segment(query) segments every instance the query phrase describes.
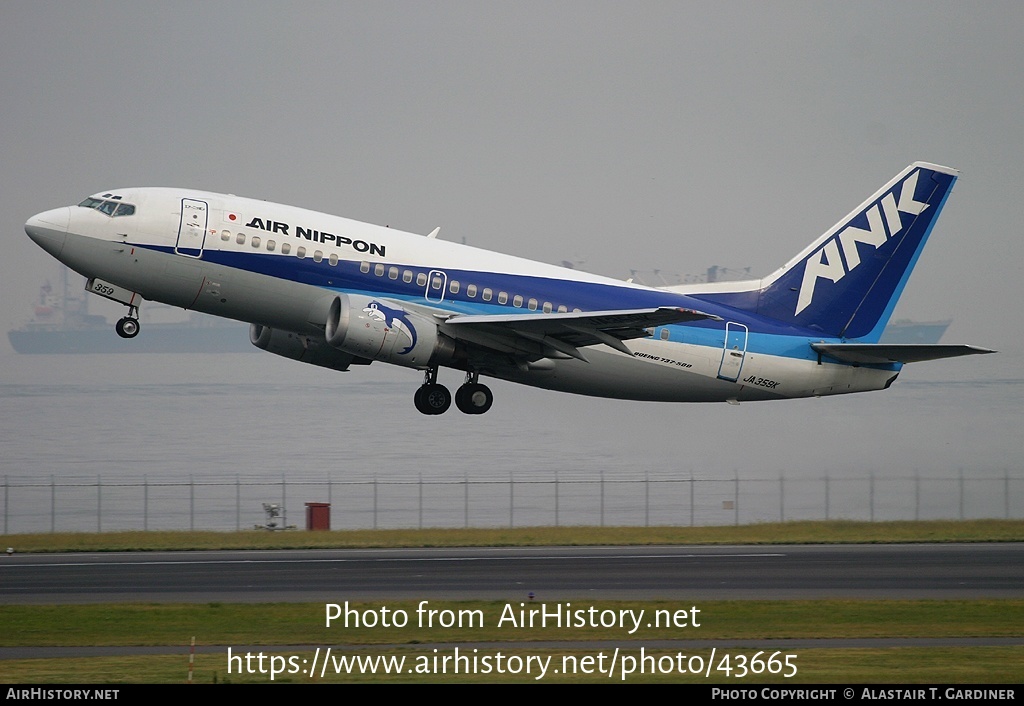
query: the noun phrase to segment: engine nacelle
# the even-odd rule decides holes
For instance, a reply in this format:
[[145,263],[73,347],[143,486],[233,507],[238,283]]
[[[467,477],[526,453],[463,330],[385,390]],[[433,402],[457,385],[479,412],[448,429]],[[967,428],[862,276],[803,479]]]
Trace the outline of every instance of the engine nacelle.
[[323,340],[317,340],[311,337],[256,324],[250,324],[250,343],[261,349],[287,358],[344,372],[353,363],[367,363],[370,361],[355,361],[353,355],[330,346]]
[[339,294],[331,304],[326,324],[326,340],[329,345],[358,357],[378,360],[409,367],[422,368],[451,361],[455,353],[455,341],[440,332],[436,323],[428,317],[406,310],[397,301],[352,294]]

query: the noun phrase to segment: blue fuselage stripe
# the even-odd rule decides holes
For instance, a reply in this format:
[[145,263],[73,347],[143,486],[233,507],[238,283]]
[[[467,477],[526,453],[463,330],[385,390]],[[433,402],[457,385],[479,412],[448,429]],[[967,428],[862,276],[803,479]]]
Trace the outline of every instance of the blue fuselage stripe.
[[[369,272],[361,272],[359,261],[341,260],[332,266],[326,257],[319,263],[308,257],[300,259],[292,255],[275,255],[263,253],[242,253],[208,248],[202,252],[202,261],[340,292],[356,293],[442,308],[456,313],[480,315],[490,314],[531,313],[527,306],[531,298],[537,300],[536,312],[541,313],[544,302],[550,302],[553,311],[564,305],[568,310],[597,311],[670,307],[692,309],[721,317],[722,321],[706,320],[668,326],[670,341],[722,349],[726,322],[742,323],[749,331],[746,351],[797,359],[815,360],[818,356],[809,346],[810,342],[840,342],[815,332],[719,304],[669,291],[522,275],[401,265],[396,263],[371,263]],[[431,290],[431,301],[424,296],[430,283],[417,285],[417,278],[435,271],[446,274],[443,302],[439,304],[434,296],[437,290]],[[173,254],[172,248],[139,243],[135,246]],[[460,282],[459,292],[453,295],[447,288],[453,280]],[[481,301],[484,288],[492,289],[492,302]],[[497,304],[499,292],[507,292],[507,304]],[[476,285],[476,294],[471,299],[466,292],[470,284]],[[398,278],[391,279],[388,273],[393,266],[399,270]],[[522,296],[522,306],[515,307],[512,300],[517,294]],[[412,271],[412,282],[403,282],[403,273]],[[376,275],[374,269],[383,264],[384,275]]]

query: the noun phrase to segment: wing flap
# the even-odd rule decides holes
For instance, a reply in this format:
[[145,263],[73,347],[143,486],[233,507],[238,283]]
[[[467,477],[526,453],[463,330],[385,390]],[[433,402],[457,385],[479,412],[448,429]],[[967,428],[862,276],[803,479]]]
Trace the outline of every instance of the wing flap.
[[[531,351],[541,349],[543,355],[553,352],[586,361],[586,357],[577,349],[602,343],[628,355],[633,354],[622,341],[649,336],[647,329],[658,326],[709,319],[720,320],[717,316],[693,310],[670,307],[660,307],[648,309],[496,315],[454,315],[441,324],[448,335],[504,352],[516,351],[529,356]],[[521,348],[521,342],[528,342],[534,345]]]
[[997,352],[991,349],[961,344],[836,344],[812,343],[811,347],[819,353],[844,362],[856,364],[876,364],[909,363],[978,354],[987,354]]

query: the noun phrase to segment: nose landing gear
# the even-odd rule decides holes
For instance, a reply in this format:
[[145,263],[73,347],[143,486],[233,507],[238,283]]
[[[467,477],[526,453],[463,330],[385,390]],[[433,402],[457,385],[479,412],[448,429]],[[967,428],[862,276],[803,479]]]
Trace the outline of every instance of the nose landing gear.
[[138,293],[93,277],[86,282],[86,291],[123,304],[128,307],[128,315],[120,319],[115,325],[115,331],[121,338],[130,339],[136,337],[140,330],[140,324],[138,319],[139,305],[144,299]]
[[140,324],[137,317],[138,311],[137,307],[130,306],[129,315],[119,319],[115,326],[116,333],[122,338],[129,339],[136,337],[140,330]]

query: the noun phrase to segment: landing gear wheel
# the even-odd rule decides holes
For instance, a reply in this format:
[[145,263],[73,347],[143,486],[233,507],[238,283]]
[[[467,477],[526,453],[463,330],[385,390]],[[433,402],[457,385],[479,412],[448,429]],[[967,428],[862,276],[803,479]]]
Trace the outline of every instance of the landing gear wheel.
[[123,317],[116,323],[115,328],[118,335],[123,338],[130,339],[138,335],[140,328],[139,320],[131,317]]
[[455,398],[456,405],[459,410],[467,414],[483,414],[489,410],[493,402],[493,395],[487,386],[479,383],[466,383],[459,388],[456,393]]
[[424,414],[431,415],[437,415],[442,414],[448,410],[452,401],[452,397],[450,391],[442,385],[435,383],[431,384],[426,384],[417,389],[414,399],[417,410]]

